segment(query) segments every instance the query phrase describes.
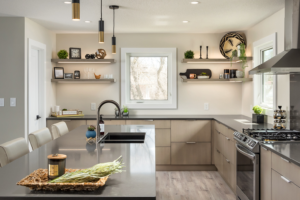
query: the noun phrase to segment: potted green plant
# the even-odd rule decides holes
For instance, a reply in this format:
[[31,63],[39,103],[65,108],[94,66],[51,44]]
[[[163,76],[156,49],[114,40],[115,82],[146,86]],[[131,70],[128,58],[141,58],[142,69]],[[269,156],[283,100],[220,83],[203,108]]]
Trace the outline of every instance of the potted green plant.
[[256,105],[257,106],[254,106],[252,110],[255,112],[252,115],[252,122],[255,123],[267,123],[267,115],[264,115],[262,114],[263,110],[260,106]]
[[127,106],[123,106],[122,116],[128,116],[129,115],[129,111]]
[[96,127],[92,125],[91,125],[86,129],[88,129],[86,133],[86,138],[95,138],[96,136],[96,132],[95,131]]
[[189,50],[184,53],[185,59],[193,59],[194,57],[194,52],[190,50]]
[[66,59],[68,56],[68,52],[65,50],[60,50],[57,54],[57,55],[59,58],[60,59]]

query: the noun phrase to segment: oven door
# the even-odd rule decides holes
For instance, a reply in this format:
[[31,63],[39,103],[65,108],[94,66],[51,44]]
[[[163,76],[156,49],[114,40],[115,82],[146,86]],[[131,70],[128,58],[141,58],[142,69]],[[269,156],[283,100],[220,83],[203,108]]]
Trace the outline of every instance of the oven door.
[[237,154],[236,158],[237,168],[237,200],[259,200],[259,173],[260,175],[259,168],[259,154],[256,154],[252,152],[238,143],[236,145]]

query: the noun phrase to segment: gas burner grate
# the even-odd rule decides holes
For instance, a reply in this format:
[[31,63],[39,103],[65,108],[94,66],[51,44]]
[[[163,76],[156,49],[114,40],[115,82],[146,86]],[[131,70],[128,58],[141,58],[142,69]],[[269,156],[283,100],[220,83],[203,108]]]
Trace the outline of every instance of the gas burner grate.
[[300,140],[300,132],[296,131],[286,130],[265,129],[243,129],[243,133],[251,137],[252,138],[262,141],[293,141]]

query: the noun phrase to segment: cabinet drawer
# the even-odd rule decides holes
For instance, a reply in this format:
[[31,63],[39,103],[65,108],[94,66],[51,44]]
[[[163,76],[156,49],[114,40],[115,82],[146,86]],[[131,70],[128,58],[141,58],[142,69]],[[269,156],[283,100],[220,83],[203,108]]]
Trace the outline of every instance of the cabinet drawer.
[[47,126],[51,132],[52,130],[52,124],[58,123],[64,121],[66,123],[69,130],[70,131],[71,131],[82,125],[86,125],[86,120],[47,120]]
[[222,152],[225,157],[230,160],[232,164],[236,164],[235,158],[236,150],[235,143],[230,139],[226,137],[224,137],[223,148],[223,152]]
[[157,143],[155,143],[157,147],[162,146],[168,146],[170,147],[171,142],[170,144],[171,133],[170,129],[155,129],[155,142]]
[[216,130],[224,135],[226,135],[227,127],[216,121],[215,122],[215,126]]
[[172,143],[171,146],[171,163],[173,164],[186,165],[200,165],[211,164],[211,143],[193,143],[189,144],[185,143]]
[[215,142],[216,147],[215,148],[221,152],[222,154],[223,152],[224,146],[224,142],[225,138],[222,134],[216,131],[215,130],[216,144]]
[[296,185],[300,186],[300,167],[290,162],[285,159],[274,153],[272,153],[272,168],[283,176],[295,183]]
[[211,121],[207,120],[195,120],[191,121],[187,120],[172,120],[171,123],[171,141],[174,142],[211,142]]
[[234,134],[233,136],[234,130],[231,129],[226,127],[224,130],[225,130],[224,134],[225,132],[225,137],[229,138],[232,142],[233,140]]
[[[125,125],[125,120],[104,120],[105,125]],[[97,126],[97,120],[87,120],[87,125],[92,125]]]
[[156,165],[169,165],[170,163],[171,155],[170,151],[170,147],[156,147]]
[[272,170],[272,181],[271,185],[272,189],[272,200],[299,200],[300,198],[300,188],[297,186],[292,182],[287,182],[288,180],[283,176],[274,170]]
[[126,120],[126,125],[155,125],[155,128],[170,128],[170,120]]
[[223,177],[223,166],[222,155],[220,151],[216,149],[214,149],[214,161],[215,165],[218,170],[221,176],[222,175]]
[[223,173],[222,175],[224,179],[234,192],[235,192],[236,188],[236,173],[235,166],[232,162],[232,161],[227,158],[223,156],[222,159],[223,169]]

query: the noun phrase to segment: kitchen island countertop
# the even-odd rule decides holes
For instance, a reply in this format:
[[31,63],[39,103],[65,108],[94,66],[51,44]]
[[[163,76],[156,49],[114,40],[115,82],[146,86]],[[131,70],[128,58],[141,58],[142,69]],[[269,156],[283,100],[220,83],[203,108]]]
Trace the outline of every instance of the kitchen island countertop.
[[[85,134],[87,129],[86,125],[77,128],[67,134],[60,137],[35,150],[24,156],[17,159],[1,168],[0,169],[0,199],[50,199],[54,198],[58,200],[63,199],[94,199],[115,200],[119,199],[148,200],[152,200],[156,199],[156,180],[155,173],[156,169],[155,162],[155,129],[153,125],[144,126],[124,125],[110,125],[105,126],[105,132],[146,132],[144,143],[100,143],[96,145],[95,143],[90,144],[86,142]],[[40,168],[47,169],[47,156],[54,153],[67,154],[66,168],[83,169],[91,167],[98,163],[110,162],[122,155],[125,166],[124,172],[111,175],[104,186],[94,191],[83,191],[79,192],[71,191],[67,192],[63,191],[52,192],[48,191],[32,191],[25,187],[16,185],[16,183],[34,171]]]

